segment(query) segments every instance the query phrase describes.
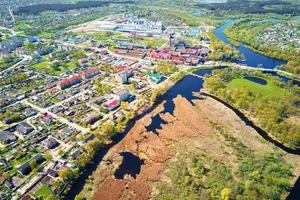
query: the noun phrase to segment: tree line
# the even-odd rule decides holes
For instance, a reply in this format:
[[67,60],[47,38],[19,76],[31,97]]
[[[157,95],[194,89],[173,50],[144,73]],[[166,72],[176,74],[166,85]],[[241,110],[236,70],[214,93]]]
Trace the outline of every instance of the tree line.
[[241,88],[237,88],[229,86],[228,83],[232,80],[236,78],[253,75],[253,73],[235,69],[226,69],[224,70],[215,70],[212,76],[206,79],[204,85],[207,90],[212,94],[216,95],[237,108],[248,112],[257,119],[259,124],[267,131],[279,141],[288,145],[293,148],[297,149],[300,148],[300,125],[290,120],[290,117],[299,118],[300,92],[300,88],[296,86],[289,86],[284,84],[275,77],[271,77],[256,71],[255,76],[259,76],[263,77],[277,85],[277,86],[286,90],[286,94],[282,96],[274,94],[270,96],[255,92],[247,87]]
[[[62,4],[64,3],[58,4],[39,4],[31,5],[20,7],[14,12],[16,15],[27,14],[39,14],[40,12],[47,11],[51,11],[49,10],[56,11],[60,11],[60,12],[77,9],[89,8],[98,7],[107,6],[112,3],[111,1],[81,1],[75,4]],[[115,4],[131,4],[134,2],[132,1],[120,1],[116,2],[113,2]]]

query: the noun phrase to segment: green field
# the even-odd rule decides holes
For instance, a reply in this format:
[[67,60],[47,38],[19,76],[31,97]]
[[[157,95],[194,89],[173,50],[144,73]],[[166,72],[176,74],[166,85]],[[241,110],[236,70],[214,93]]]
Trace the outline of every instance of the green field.
[[67,63],[62,66],[55,68],[50,65],[49,64],[47,60],[40,62],[32,65],[31,68],[38,70],[40,72],[46,73],[55,76],[60,75],[62,73],[68,70],[70,70],[74,69],[77,65],[77,61],[75,60],[71,60],[71,61]]
[[167,41],[165,38],[149,37],[135,37],[131,35],[127,35],[123,33],[116,32],[102,31],[103,32],[98,32],[93,34],[94,39],[100,42],[107,43],[108,43],[112,46],[116,46],[117,44],[117,42],[112,39],[115,38],[127,39],[134,43],[145,45],[146,45],[151,48],[155,48],[160,47],[164,44],[168,42]]
[[143,38],[133,39],[132,42],[144,45],[146,45],[150,48],[157,48],[162,46],[168,42],[167,40],[163,38],[151,37],[145,37]]
[[227,84],[227,85],[232,88],[241,88],[239,89],[246,88],[250,90],[250,91],[256,95],[268,96],[268,97],[272,96],[277,97],[282,97],[287,95],[287,90],[285,90],[285,89],[275,85],[275,84],[270,81],[266,80],[269,83],[266,85],[261,85],[259,84],[246,79],[241,78],[237,78],[232,80]]
[[43,197],[43,199],[45,199],[49,196],[53,195],[53,193],[47,186],[43,186],[36,192],[35,196],[39,197]]

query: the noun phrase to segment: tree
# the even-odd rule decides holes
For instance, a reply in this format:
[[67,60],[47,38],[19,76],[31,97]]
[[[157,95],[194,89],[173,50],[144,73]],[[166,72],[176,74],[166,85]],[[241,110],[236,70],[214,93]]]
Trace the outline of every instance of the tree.
[[175,64],[168,62],[163,62],[159,64],[156,68],[156,70],[157,72],[167,76],[172,74],[176,72],[177,70],[177,68]]
[[221,200],[230,200],[231,195],[232,191],[230,188],[223,188],[221,192]]
[[121,102],[121,105],[120,105],[122,109],[127,110],[128,110],[127,107],[128,109],[129,103],[127,102]]
[[115,127],[113,122],[109,120],[103,123],[101,128],[102,132],[106,135],[113,135],[115,132]]
[[66,169],[61,169],[58,173],[60,178],[64,181],[69,181],[74,178],[74,175],[72,170],[68,168],[64,168]]

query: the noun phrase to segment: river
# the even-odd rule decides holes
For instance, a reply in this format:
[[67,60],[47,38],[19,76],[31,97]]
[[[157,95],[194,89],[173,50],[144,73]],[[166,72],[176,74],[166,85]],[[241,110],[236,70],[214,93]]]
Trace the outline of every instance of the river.
[[[172,100],[179,95],[183,96],[192,103],[192,100],[199,98],[199,97],[194,96],[193,92],[198,92],[202,89],[204,81],[203,79],[190,75],[187,75],[180,81],[167,91],[167,93],[161,97],[160,102],[165,101],[163,113],[168,113],[172,114],[175,106]],[[131,129],[134,125],[136,121],[140,119],[153,110],[154,106],[142,114],[134,118],[127,127],[123,133],[118,134],[112,138],[112,144],[106,146],[101,149],[91,165],[87,169],[80,177],[72,187],[68,194],[64,199],[74,199],[76,195],[80,193],[84,186],[85,182],[88,178],[96,169],[109,149],[122,140]],[[270,69],[274,68],[277,66],[286,63],[283,61],[274,59],[261,55],[242,45],[242,46],[236,48],[245,56],[246,60],[244,61],[239,61],[239,63],[244,64],[255,67],[260,64],[263,64],[263,67]],[[289,153],[296,154],[300,155],[300,152],[290,149],[286,147],[282,144],[274,140],[268,136],[268,134],[258,127],[252,122],[238,111],[229,105],[224,102],[222,103],[226,106],[230,108],[246,123],[257,131],[267,141],[272,143],[283,150]],[[223,26],[218,27],[215,31],[217,37],[228,44],[231,44],[227,38],[223,31],[231,24],[234,23],[234,20],[227,20]],[[150,130],[154,130],[160,128],[165,122],[158,116],[153,116],[152,123],[146,128]],[[198,70],[195,74],[202,76],[206,74],[211,74],[213,70]],[[133,173],[134,172],[140,169],[133,169]],[[278,76],[276,73],[272,75]],[[120,176],[124,175],[121,172]],[[130,167],[129,171],[132,170]],[[288,80],[285,76],[284,78]],[[223,101],[219,100],[221,102]]]
[[[236,22],[238,20],[229,19],[224,21],[226,22],[225,23],[214,30],[214,32],[217,38],[221,40],[227,44],[231,45],[235,48],[243,55],[245,59],[243,60],[238,60],[237,63],[247,65],[251,67],[257,67],[269,69],[273,69],[281,65],[287,64],[286,63],[286,62],[282,60],[276,59],[271,58],[258,53],[247,47],[242,43],[238,46],[234,46],[229,40],[227,36],[224,32],[225,29],[229,26]],[[277,77],[287,83],[287,82],[291,81],[292,84],[300,86],[300,81],[294,80],[289,78],[285,76],[280,75],[275,72],[265,72]],[[260,23],[258,22],[270,21],[275,22],[278,20],[276,19],[270,18],[272,19],[268,19],[255,21],[254,22]]]
[[224,21],[226,22],[225,23],[214,30],[214,32],[217,38],[218,38],[227,44],[229,44],[233,46],[244,56],[245,60],[238,60],[237,63],[240,64],[244,64],[252,67],[256,67],[258,66],[269,69],[273,69],[278,66],[286,64],[286,62],[282,60],[276,59],[271,58],[258,53],[245,46],[242,42],[239,46],[234,46],[229,40],[224,31],[226,28],[236,22],[238,20],[229,19]]

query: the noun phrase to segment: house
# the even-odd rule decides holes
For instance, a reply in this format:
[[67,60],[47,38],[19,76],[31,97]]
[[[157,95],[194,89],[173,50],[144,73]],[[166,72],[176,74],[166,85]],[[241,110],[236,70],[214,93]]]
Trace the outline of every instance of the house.
[[51,126],[51,125],[55,124],[55,120],[51,115],[47,114],[42,118],[43,123],[47,125],[47,126]]
[[81,78],[78,76],[72,76],[72,77],[65,79],[59,82],[59,88],[62,89],[62,90],[70,87],[81,82]]
[[29,164],[27,162],[25,163],[19,167],[18,166],[17,171],[23,175],[28,175],[31,171],[32,170]]
[[17,140],[18,139],[12,132],[8,131],[0,131],[0,142],[4,144],[8,144]]
[[93,68],[89,69],[83,72],[82,76],[86,79],[89,79],[99,74],[100,74],[100,72],[98,68]]
[[83,153],[78,149],[74,151],[71,155],[72,160],[75,160]]
[[10,181],[9,180],[5,180],[4,183],[5,186],[9,189],[13,189],[14,188],[14,184]]
[[35,55],[41,56],[46,55],[50,53],[54,50],[54,48],[50,46],[51,47],[49,47],[42,49],[39,50],[35,52],[37,54]]
[[4,57],[9,55],[9,51],[5,50],[0,50],[0,57]]
[[20,134],[25,135],[26,135],[34,130],[33,127],[31,127],[28,123],[24,122],[22,122],[16,126],[16,129]]
[[63,132],[66,137],[68,137],[76,133],[76,130],[72,128],[68,128],[63,131],[65,132]]
[[41,39],[37,37],[33,37],[31,36],[27,38],[27,41],[31,43],[40,42],[41,40]]
[[108,101],[107,101],[105,105],[106,105],[106,108],[110,111],[116,108],[120,105],[120,101],[117,99],[112,99]]
[[94,113],[90,115],[85,118],[84,122],[86,125],[93,124],[97,121],[103,117],[98,113]]
[[45,160],[45,159],[42,155],[38,154],[34,156],[31,160],[37,161],[35,162],[38,164],[40,164],[44,162]]
[[19,56],[24,55],[26,52],[24,48],[22,47],[18,47],[16,50],[16,54]]
[[113,91],[115,95],[116,95],[120,102],[121,101],[125,101],[129,98],[130,94],[128,90],[120,88],[118,88]]
[[115,74],[115,78],[118,82],[123,84],[128,82],[128,78],[131,76],[131,72],[130,71],[126,69],[127,70],[124,70]]
[[56,139],[55,139],[51,137],[49,137],[44,143],[48,149],[52,149],[56,148],[59,144]]
[[28,194],[26,194],[19,199],[21,200],[33,200],[34,199],[31,195],[27,193]]
[[46,176],[42,178],[41,183],[44,185],[48,186],[50,183],[52,179],[50,176],[46,175]]
[[48,175],[54,177],[58,177],[58,172],[56,170],[52,169],[48,169],[47,172]]
[[35,115],[39,112],[37,111],[30,107],[31,108],[27,108],[26,107],[25,112],[26,117],[30,117]]
[[107,55],[108,53],[109,52],[105,49],[100,49],[99,52],[100,55]]

